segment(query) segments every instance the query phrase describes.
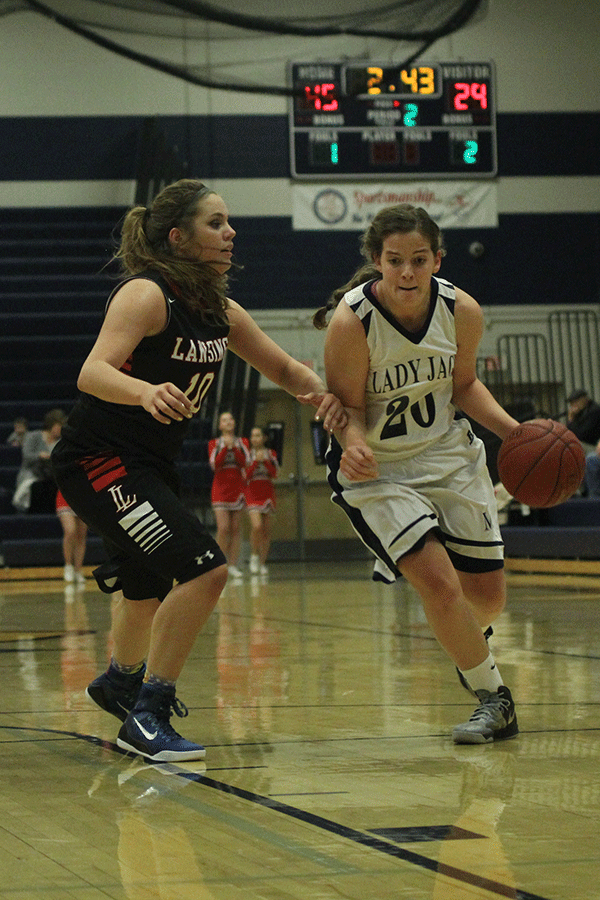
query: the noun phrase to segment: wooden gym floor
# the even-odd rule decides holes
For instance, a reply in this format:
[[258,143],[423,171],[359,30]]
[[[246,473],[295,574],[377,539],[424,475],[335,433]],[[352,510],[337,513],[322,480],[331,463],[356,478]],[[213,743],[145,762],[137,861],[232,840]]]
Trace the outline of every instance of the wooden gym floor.
[[10,900],[313,900],[492,900],[598,900],[600,896],[600,579],[594,567],[569,566],[561,573],[551,564],[515,566],[509,573],[509,607],[495,626],[491,646],[516,699],[521,733],[516,740],[489,746],[454,746],[449,736],[453,725],[468,718],[474,706],[426,626],[419,602],[404,583],[389,588],[371,582],[369,563],[272,564],[269,578],[231,582],[185,668],[177,691],[191,713],[174,723],[185,736],[207,744],[206,763],[152,764],[125,755],[115,745],[119,722],[88,703],[83,689],[105,666],[110,653],[110,600],[89,581],[83,590],[63,585],[59,571],[5,572],[0,580],[0,656],[2,692],[0,707],[0,897]]

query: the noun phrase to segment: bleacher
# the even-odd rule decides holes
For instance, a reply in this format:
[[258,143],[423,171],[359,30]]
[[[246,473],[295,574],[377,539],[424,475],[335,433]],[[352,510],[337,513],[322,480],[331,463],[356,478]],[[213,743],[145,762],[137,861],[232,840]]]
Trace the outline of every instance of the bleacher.
[[[76,379],[81,366],[98,333],[106,299],[117,278],[112,263],[113,233],[124,208],[4,209],[0,223],[0,501],[0,552],[7,567],[62,566],[60,523],[54,515],[18,515],[10,503],[21,453],[4,444],[16,417],[25,415],[31,428],[39,428],[46,411],[57,406],[69,411],[76,397]],[[209,395],[203,416],[193,421],[179,461],[183,497],[205,520],[210,514],[209,494],[212,475],[208,462],[207,443],[212,434],[215,409],[231,409],[246,435],[254,422],[257,374],[233,354],[227,354],[217,390]],[[561,506],[523,518],[517,515],[502,528],[507,557],[600,559],[600,501],[576,497]],[[526,397],[538,409],[559,410],[564,404],[564,376],[548,375],[553,358],[538,334],[534,352],[530,352],[532,335],[513,335],[498,342],[498,357],[509,360],[505,374],[488,370],[483,359],[480,375],[505,408]],[[575,324],[563,321],[567,313],[551,315],[556,343],[562,334],[600,332],[596,318],[575,313]],[[86,565],[102,561],[103,553],[99,538],[89,535]],[[570,386],[586,380],[573,370],[567,380]],[[577,359],[577,353],[562,348],[557,358]],[[542,366],[530,371],[531,361],[542,359]]]
[[[17,514],[11,503],[21,452],[5,445],[17,416],[27,417],[30,429],[40,428],[45,412],[56,407],[69,411],[77,395],[76,383],[78,372],[97,335],[108,295],[117,278],[112,262],[114,227],[125,211],[119,208],[43,209],[3,209],[0,225],[0,387],[0,552],[7,567],[62,566],[61,527],[56,515]],[[208,464],[207,443],[211,429],[210,422],[195,420],[185,447],[180,467],[184,496],[194,508],[207,509],[212,473]],[[90,566],[104,559],[100,539],[90,533],[85,562]]]
[[504,542],[506,557],[522,558],[600,560],[600,499],[577,496],[551,509],[532,510],[526,515],[522,515],[516,502],[507,522],[501,529]]

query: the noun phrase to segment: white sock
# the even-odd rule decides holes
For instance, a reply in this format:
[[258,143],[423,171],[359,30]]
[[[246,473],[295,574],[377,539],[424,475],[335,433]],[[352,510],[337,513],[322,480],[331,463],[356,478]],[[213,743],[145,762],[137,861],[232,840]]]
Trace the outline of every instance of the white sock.
[[493,693],[497,692],[498,687],[502,685],[503,681],[497,668],[491,651],[485,661],[470,670],[460,670],[470,686],[474,691],[485,690]]

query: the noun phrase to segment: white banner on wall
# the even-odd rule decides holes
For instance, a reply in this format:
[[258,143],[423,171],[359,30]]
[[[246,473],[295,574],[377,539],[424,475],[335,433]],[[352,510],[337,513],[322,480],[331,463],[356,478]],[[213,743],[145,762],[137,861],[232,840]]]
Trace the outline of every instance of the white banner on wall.
[[425,208],[441,229],[460,228],[485,228],[498,226],[497,188],[495,183],[485,183],[450,181],[433,182],[395,185],[367,184],[292,184],[293,230],[351,230],[364,231],[380,208],[401,203],[407,203]]

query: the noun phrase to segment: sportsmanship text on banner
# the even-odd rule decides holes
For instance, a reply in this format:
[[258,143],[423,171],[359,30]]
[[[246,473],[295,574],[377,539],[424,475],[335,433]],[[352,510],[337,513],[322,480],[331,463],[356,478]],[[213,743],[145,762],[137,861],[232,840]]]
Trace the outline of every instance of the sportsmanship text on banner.
[[402,203],[423,207],[442,229],[457,228],[480,228],[497,227],[498,223],[496,184],[450,181],[412,184],[386,185],[370,184],[318,185],[296,184],[292,185],[293,203],[293,229],[298,230],[364,230],[381,208]]

